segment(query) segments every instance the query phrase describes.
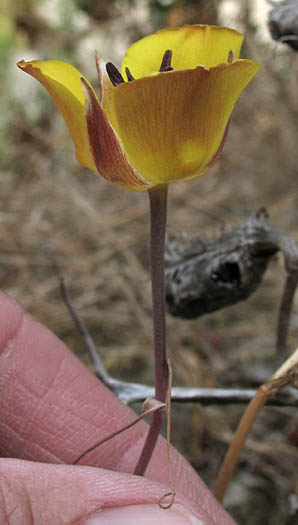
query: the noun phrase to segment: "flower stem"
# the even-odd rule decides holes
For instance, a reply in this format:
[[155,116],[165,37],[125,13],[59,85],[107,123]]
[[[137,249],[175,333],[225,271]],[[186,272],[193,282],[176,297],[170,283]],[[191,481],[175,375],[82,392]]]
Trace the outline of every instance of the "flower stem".
[[[167,209],[167,184],[153,187],[149,191],[151,219],[150,250],[153,320],[154,342],[155,374],[155,395],[156,399],[162,402],[166,401],[168,378],[168,371],[166,345],[166,317],[165,294],[164,250],[165,246],[166,223]],[[143,476],[148,465],[155,447],[160,431],[163,419],[163,413],[159,410],[153,414],[151,425],[147,435],[145,443],[134,473]]]

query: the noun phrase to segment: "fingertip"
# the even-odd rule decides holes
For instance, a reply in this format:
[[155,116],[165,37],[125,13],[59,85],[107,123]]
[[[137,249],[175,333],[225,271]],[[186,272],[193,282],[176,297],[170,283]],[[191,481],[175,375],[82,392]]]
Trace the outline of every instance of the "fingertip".
[[157,503],[155,504],[123,506],[105,509],[90,517],[79,525],[117,525],[121,522],[121,525],[130,525],[133,523],[144,523],[162,525],[211,525],[209,519],[203,521],[190,511],[183,506],[175,503],[170,509],[161,509]]
[[[199,505],[195,506],[182,495],[177,494],[175,504],[169,509],[161,509],[157,503],[168,488],[163,485],[145,478],[106,470],[101,468],[46,464],[10,459],[0,459],[0,493],[4,496],[0,508],[0,523],[4,523],[3,516],[11,514],[11,509],[15,509],[14,516],[14,523],[21,523],[25,525],[31,523],[54,524],[76,523],[77,525],[116,524],[130,525],[134,523],[142,523],[165,525],[215,525],[212,517]],[[224,525],[225,521],[220,519],[215,522],[219,525]]]

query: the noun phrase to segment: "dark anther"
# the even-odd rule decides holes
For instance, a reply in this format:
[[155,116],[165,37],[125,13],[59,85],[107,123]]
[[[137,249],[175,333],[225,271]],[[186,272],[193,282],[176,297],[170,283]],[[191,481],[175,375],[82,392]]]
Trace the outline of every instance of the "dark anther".
[[164,53],[159,72],[164,72],[173,70],[172,66],[171,68],[172,51],[170,50],[168,50]]
[[128,67],[126,67],[125,70],[128,81],[132,81],[135,80],[130,71]]
[[106,70],[109,77],[113,85],[116,86],[120,84],[120,83],[124,83],[124,80],[121,74],[115,66],[110,62],[109,61],[106,65]]
[[228,53],[228,63],[230,64],[235,60],[235,56],[233,51],[231,48]]

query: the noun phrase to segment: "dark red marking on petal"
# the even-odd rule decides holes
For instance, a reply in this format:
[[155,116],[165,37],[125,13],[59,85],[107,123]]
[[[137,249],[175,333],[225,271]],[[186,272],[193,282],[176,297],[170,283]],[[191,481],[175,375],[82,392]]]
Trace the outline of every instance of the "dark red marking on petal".
[[222,139],[218,148],[216,152],[208,164],[207,163],[206,169],[212,167],[217,161],[222,151],[228,135],[230,120],[229,120],[226,126]]
[[96,167],[100,175],[111,182],[130,189],[145,189],[151,186],[140,177],[129,163],[122,150],[119,141],[102,108],[98,102],[92,89],[85,80],[81,78],[86,98],[86,119],[90,149],[93,156]]
[[114,65],[113,63],[109,62],[106,65],[106,70],[109,77],[113,85],[116,86],[120,84],[120,83],[124,83],[124,80],[121,74],[118,70]]

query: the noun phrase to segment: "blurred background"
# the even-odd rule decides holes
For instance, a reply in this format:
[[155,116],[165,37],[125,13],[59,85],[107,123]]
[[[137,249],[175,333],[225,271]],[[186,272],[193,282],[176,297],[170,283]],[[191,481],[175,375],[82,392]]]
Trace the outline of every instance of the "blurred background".
[[[60,115],[39,83],[18,70],[15,64],[20,59],[59,59],[70,61],[96,86],[95,49],[117,66],[130,43],[159,28],[194,23],[227,25],[246,33],[242,56],[260,61],[260,71],[242,95],[233,112],[228,140],[219,161],[207,174],[195,180],[171,185],[169,194],[168,235],[185,233],[213,238],[233,227],[263,206],[267,208],[272,223],[290,233],[298,241],[298,148],[298,101],[297,96],[298,54],[287,46],[272,40],[267,27],[267,16],[272,6],[263,0],[63,0],[1,0],[0,15],[0,65],[1,71],[0,156],[1,198],[0,213],[0,287],[23,304],[28,310],[51,329],[92,369],[92,364],[80,336],[75,329],[59,292],[59,277],[63,275],[74,303],[100,350],[110,373],[124,379],[153,384],[151,297],[148,264],[149,211],[147,194],[123,191],[78,165],[75,160],[73,144]],[[176,385],[208,387],[257,387],[273,373],[276,317],[285,273],[281,255],[272,261],[261,285],[250,300],[189,322],[168,317],[168,340]],[[298,417],[295,408],[264,408],[253,429],[225,500],[225,506],[240,524],[295,524],[298,520]],[[211,489],[244,406],[204,407],[195,404],[173,407],[173,443],[185,455]],[[298,339],[297,302],[290,325],[289,349],[294,350]]]

